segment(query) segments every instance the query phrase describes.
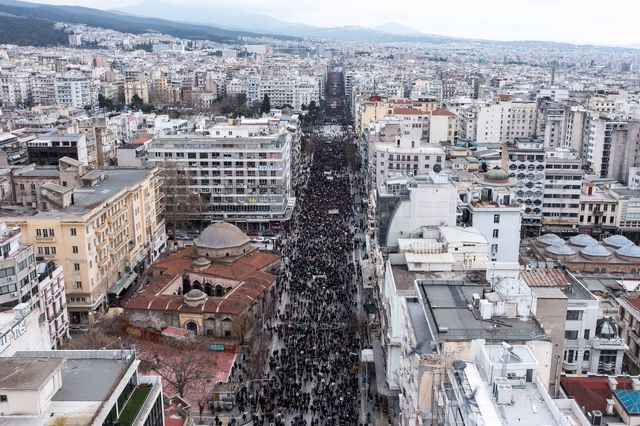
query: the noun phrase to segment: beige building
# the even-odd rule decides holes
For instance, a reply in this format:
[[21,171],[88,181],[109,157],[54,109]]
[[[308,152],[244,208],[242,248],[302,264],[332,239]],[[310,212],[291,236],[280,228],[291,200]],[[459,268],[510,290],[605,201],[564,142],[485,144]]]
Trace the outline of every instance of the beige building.
[[28,208],[7,210],[2,212],[4,221],[11,226],[18,226],[23,234],[23,242],[33,244],[37,256],[63,265],[69,315],[72,323],[92,322],[95,315],[101,313],[106,305],[108,291],[115,286],[130,285],[138,274],[164,250],[166,239],[158,169],[146,170],[117,169],[111,170],[96,169],[82,175],[80,185],[72,188],[73,193],[58,210],[40,211]]

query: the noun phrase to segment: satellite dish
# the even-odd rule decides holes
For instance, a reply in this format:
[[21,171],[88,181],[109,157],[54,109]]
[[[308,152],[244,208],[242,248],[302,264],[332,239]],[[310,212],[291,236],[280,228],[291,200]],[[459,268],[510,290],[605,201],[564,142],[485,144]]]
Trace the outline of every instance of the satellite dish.
[[433,166],[433,170],[436,174],[437,173],[441,172],[442,168],[440,164],[438,163]]

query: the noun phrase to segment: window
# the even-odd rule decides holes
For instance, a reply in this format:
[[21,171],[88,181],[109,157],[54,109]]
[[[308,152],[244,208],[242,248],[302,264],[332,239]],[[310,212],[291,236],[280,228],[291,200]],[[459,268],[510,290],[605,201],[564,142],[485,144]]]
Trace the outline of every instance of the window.
[[0,269],[0,278],[2,278],[15,275],[15,269],[12,267],[7,267],[9,268]]
[[568,312],[567,310],[566,320],[581,320],[582,318],[582,311],[580,310],[569,310]]
[[493,238],[498,238],[499,234],[499,230],[497,229],[493,229]]
[[565,352],[565,358],[568,363],[573,363],[574,361],[574,350],[567,350],[569,351]]
[[72,251],[74,254],[78,254],[79,251],[78,246],[74,246],[76,245],[72,246]]
[[578,338],[578,330],[566,330],[565,333],[565,339],[570,340],[577,340]]
[[589,361],[590,359],[590,352],[589,350],[585,350],[583,354],[583,361]]
[[496,253],[497,255],[498,249],[498,244],[492,244],[491,247],[491,254],[495,255]]
[[494,214],[494,218],[493,222],[496,223],[500,223],[500,214]]
[[80,281],[76,281],[75,284],[75,289],[82,289],[82,282]]
[[72,264],[74,265],[74,270],[76,271],[80,271],[80,265],[81,264],[77,263]]
[[590,339],[590,329],[585,329],[584,332],[584,339]]
[[8,402],[8,398],[7,395],[0,395],[0,402]]
[[70,234],[71,236],[75,236],[77,235],[77,231],[76,228],[70,228]]

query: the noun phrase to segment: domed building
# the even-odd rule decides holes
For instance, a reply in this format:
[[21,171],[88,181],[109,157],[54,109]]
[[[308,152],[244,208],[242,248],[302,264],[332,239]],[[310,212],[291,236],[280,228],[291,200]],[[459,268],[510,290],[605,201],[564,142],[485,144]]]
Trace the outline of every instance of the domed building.
[[249,330],[255,320],[272,302],[269,290],[275,282],[275,274],[280,265],[281,257],[275,253],[258,251],[247,236],[236,226],[226,223],[215,223],[206,228],[194,242],[194,247],[187,247],[159,260],[150,266],[149,284],[145,286],[124,306],[125,314],[130,323],[143,328],[161,331],[168,326],[184,328],[195,333],[215,337],[238,338]]
[[508,172],[499,168],[495,168],[487,171],[484,175],[484,179],[487,183],[494,184],[505,184],[509,183],[510,176]]
[[194,241],[195,255],[211,259],[215,259],[241,256],[256,249],[252,244],[248,236],[237,227],[229,223],[219,222],[208,226]]

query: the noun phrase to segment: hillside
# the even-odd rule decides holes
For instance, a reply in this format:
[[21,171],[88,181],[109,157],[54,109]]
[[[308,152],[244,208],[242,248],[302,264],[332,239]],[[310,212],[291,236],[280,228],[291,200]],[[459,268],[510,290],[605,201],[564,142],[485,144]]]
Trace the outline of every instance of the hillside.
[[[77,6],[58,6],[27,3],[9,0],[0,0],[0,16],[5,24],[0,30],[0,43],[48,45],[58,43],[59,35],[53,34],[53,23],[58,22],[76,23],[105,28],[128,33],[138,34],[148,32],[156,32],[187,39],[232,42],[244,36],[259,37],[263,35],[244,31],[236,31],[223,29],[206,25],[178,23],[160,19],[125,15]],[[11,29],[17,29],[17,34],[10,34]],[[289,39],[293,37],[282,37]]]

